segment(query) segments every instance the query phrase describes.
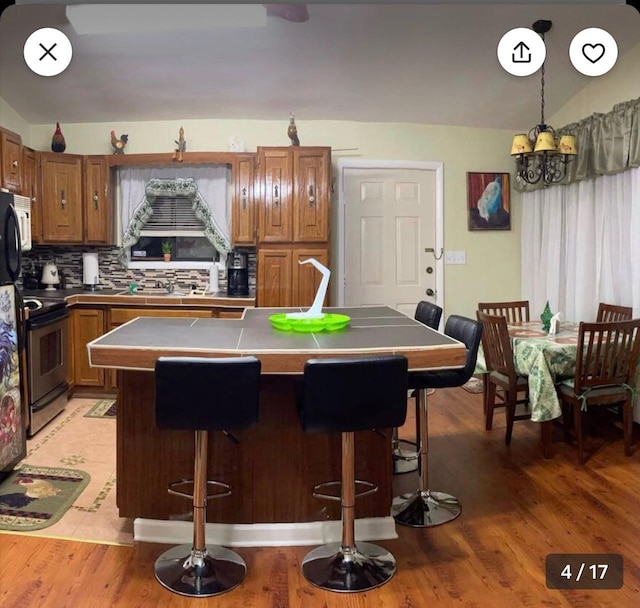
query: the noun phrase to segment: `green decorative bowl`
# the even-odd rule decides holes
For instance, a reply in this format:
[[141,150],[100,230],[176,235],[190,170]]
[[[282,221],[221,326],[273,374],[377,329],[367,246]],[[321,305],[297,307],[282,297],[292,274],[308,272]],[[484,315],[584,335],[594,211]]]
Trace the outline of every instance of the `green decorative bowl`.
[[336,331],[344,328],[350,323],[350,316],[339,314],[325,313],[323,318],[315,318],[303,319],[287,318],[286,313],[279,313],[270,316],[269,321],[274,328],[283,331],[309,332],[330,331]]

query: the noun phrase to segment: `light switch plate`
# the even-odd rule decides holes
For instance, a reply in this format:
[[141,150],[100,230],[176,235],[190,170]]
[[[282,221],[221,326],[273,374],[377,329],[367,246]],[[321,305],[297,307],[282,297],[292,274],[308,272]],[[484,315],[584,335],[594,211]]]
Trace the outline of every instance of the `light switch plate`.
[[451,250],[445,252],[445,264],[451,265],[455,265],[466,264],[466,251],[455,251]]

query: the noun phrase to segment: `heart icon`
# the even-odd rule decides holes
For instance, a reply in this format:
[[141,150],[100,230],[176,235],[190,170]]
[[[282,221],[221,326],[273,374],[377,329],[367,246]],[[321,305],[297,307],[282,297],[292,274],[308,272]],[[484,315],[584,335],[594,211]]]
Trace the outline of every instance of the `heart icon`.
[[605,47],[602,43],[592,44],[587,44],[582,45],[582,53],[587,60],[594,64],[600,60],[604,56],[605,52]]

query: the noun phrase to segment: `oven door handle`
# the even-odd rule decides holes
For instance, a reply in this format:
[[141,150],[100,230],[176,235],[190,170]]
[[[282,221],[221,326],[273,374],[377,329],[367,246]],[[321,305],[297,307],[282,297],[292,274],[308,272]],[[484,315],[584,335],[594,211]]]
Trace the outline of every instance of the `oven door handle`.
[[61,314],[57,311],[47,314],[42,315],[33,319],[29,319],[29,329],[33,331],[41,328],[49,326],[57,322],[69,317],[69,312],[65,309]]

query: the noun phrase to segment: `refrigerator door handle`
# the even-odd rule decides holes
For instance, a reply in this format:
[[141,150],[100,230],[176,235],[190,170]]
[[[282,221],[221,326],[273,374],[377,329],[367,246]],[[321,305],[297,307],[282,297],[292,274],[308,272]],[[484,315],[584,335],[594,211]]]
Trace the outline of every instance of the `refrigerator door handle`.
[[8,264],[10,262],[9,249],[9,243],[13,240],[16,250],[16,262],[15,267],[8,266],[8,270],[11,277],[14,282],[18,279],[21,269],[21,242],[19,228],[19,219],[17,214],[13,205],[9,205],[9,211],[13,219],[13,234],[8,234],[11,222],[7,221],[5,225],[5,249]]
[[26,322],[24,310],[24,300],[21,292],[17,285],[15,285],[16,311],[16,322],[18,326],[18,354],[20,355],[23,351],[25,347],[26,337]]

